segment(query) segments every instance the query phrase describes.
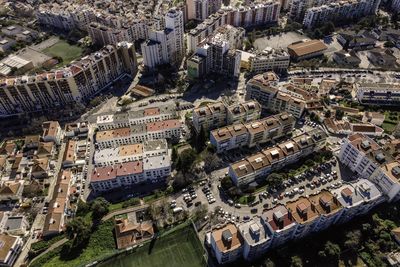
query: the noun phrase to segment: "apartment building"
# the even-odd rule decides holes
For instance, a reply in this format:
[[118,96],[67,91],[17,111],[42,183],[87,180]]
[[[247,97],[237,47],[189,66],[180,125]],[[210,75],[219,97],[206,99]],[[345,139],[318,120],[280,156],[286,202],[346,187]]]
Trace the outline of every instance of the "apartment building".
[[323,148],[325,144],[326,136],[323,132],[315,130],[316,131],[305,133],[295,137],[290,140],[264,150],[243,160],[230,164],[228,174],[235,185],[239,186],[248,184],[260,178],[263,178],[273,171],[280,169],[297,161],[301,158],[306,156]]
[[246,146],[253,147],[257,145],[257,144],[269,142],[282,137],[291,132],[294,127],[295,119],[289,113],[283,113],[271,116],[260,120],[249,122],[245,124],[241,122],[214,130],[210,132],[210,141],[212,145],[216,147],[217,153],[221,153],[230,150]]
[[375,183],[376,185],[388,199],[388,201],[395,201],[400,198],[400,180],[399,182],[400,174],[397,172],[400,171],[399,164],[388,152],[382,149],[377,143],[367,136],[362,134],[354,134],[345,139],[340,151],[339,156],[340,161],[347,166],[361,178],[368,179]]
[[275,49],[268,47],[262,51],[251,54],[248,59],[248,68],[249,72],[256,74],[265,72],[269,71],[273,71],[279,73],[287,70],[290,64],[290,57],[286,50],[280,49]]
[[93,160],[95,166],[105,166],[122,163],[133,161],[141,160],[147,157],[153,156],[168,155],[168,145],[166,139],[160,139],[158,140],[149,140],[142,143],[123,145],[116,147],[102,149],[98,149],[95,151]]
[[293,216],[294,220],[296,221],[297,225],[296,229],[293,234],[292,239],[299,239],[304,237],[312,233],[315,227],[319,221],[319,214],[316,208],[312,204],[308,198],[302,196],[295,201],[289,202],[285,205],[289,213],[290,211],[290,216]]
[[296,228],[297,227],[297,223],[294,218],[285,206],[281,204],[279,204],[270,209],[267,210],[261,215],[263,220],[267,227],[267,232],[271,237],[272,241],[271,248],[279,246],[285,243],[291,239]]
[[217,13],[220,9],[222,4],[222,0],[188,0],[186,1],[187,11],[188,15],[187,16],[188,20],[192,20],[192,19],[200,21],[204,20],[212,14]]
[[243,103],[235,104],[229,106],[222,102],[219,102],[208,104],[202,107],[195,108],[193,111],[193,125],[198,133],[203,127],[206,132],[213,129],[232,124],[242,122],[244,123],[259,119],[261,112],[261,108],[260,104],[256,101],[251,100]]
[[348,20],[360,19],[366,16],[373,15],[377,13],[379,5],[382,0],[348,0],[345,1],[330,3],[320,6],[309,8],[304,15],[303,26],[309,29],[313,28],[322,24],[328,21],[339,22],[344,22]]
[[123,42],[114,46],[109,45],[98,51],[92,54],[72,63],[67,67],[53,71],[30,76],[26,75],[17,77],[7,77],[0,80],[1,91],[0,94],[0,116],[5,116],[27,112],[33,112],[55,108],[59,108],[65,105],[78,102],[84,102],[125,75],[132,77],[136,74],[137,66],[134,44]]
[[280,10],[280,2],[268,0],[262,3],[253,3],[249,5],[237,7],[223,7],[218,12],[211,15],[195,28],[190,31],[187,38],[188,52],[192,53],[195,52],[199,44],[203,42],[219,27],[228,24],[237,27],[247,27],[260,25],[277,23],[278,21]]
[[356,85],[356,97],[358,101],[362,104],[371,105],[376,105],[395,106],[399,105],[400,101],[400,84],[394,83],[390,84],[380,83],[361,83]]
[[240,224],[238,227],[240,233],[243,238],[243,256],[245,260],[252,261],[263,256],[270,246],[272,241],[267,230],[267,227],[263,219],[263,218],[256,216],[248,222]]
[[156,106],[152,107],[138,108],[140,109],[130,110],[126,112],[120,112],[108,114],[102,114],[97,117],[96,125],[99,130],[104,130],[120,128],[125,127],[129,127],[133,125],[136,125],[153,122],[173,119],[177,118],[176,107],[175,103],[168,103],[166,104],[160,104]]
[[170,9],[165,16],[165,28],[161,30],[154,30],[150,31],[148,40],[141,44],[141,49],[143,56],[143,62],[144,66],[150,69],[153,69],[159,65],[164,64],[170,64],[179,66],[184,55],[184,34],[183,11],[176,9]]
[[221,74],[227,76],[238,77],[240,72],[240,52],[234,49],[238,47],[241,47],[244,35],[244,29],[235,27],[228,25],[224,25],[223,27],[219,27],[216,31],[205,40],[197,46],[195,54],[190,57],[187,62],[189,78],[194,79],[202,78],[210,72]]
[[311,204],[311,208],[316,210],[319,215],[319,222],[312,231],[316,232],[322,231],[335,224],[336,224],[341,217],[344,211],[341,204],[338,200],[329,190],[323,190],[319,194],[311,195],[309,198]]
[[[250,79],[246,85],[246,93],[245,100],[253,99],[256,100],[261,104],[262,108],[275,112],[287,112],[291,114],[296,118],[300,118],[308,107],[317,99],[314,98],[305,91],[290,84],[278,86],[277,82],[275,80],[269,81],[271,74],[269,73],[265,73],[257,75]],[[311,104],[307,105],[307,103]]]
[[289,6],[289,14],[288,14],[291,19],[299,22],[303,21],[305,13],[309,8],[316,7],[326,4],[327,4],[331,2],[328,0],[292,0]]
[[238,259],[242,256],[243,248],[243,238],[239,230],[234,224],[227,224],[222,228],[212,231],[211,236],[211,247],[217,260],[219,264],[226,264],[234,261]]
[[[154,20],[146,15],[153,11],[154,2],[150,1],[145,4],[137,3],[133,3],[129,1],[110,2],[106,8],[93,6],[89,3],[80,3],[70,2],[41,4],[36,16],[39,23],[46,26],[68,31],[76,28],[87,31],[94,43],[104,46],[110,44],[114,44],[124,41],[133,42],[146,39],[151,29],[159,26],[155,18]],[[114,12],[117,8],[119,12]]]
[[171,120],[167,120],[151,122],[144,124],[131,125],[130,127],[126,127],[107,130],[99,131],[95,134],[95,141],[98,148],[102,149],[110,147],[114,147],[122,145],[127,145],[137,143],[141,143],[147,140],[164,139],[168,139],[179,138],[181,133],[181,129],[182,123],[178,120],[173,119]]
[[357,216],[360,216],[369,212],[372,208],[386,200],[382,194],[379,190],[373,183],[366,179],[360,179],[355,182],[346,184],[345,184],[339,188],[332,190],[332,193],[340,203],[343,208],[343,213],[341,217],[337,221],[338,224],[347,222]]

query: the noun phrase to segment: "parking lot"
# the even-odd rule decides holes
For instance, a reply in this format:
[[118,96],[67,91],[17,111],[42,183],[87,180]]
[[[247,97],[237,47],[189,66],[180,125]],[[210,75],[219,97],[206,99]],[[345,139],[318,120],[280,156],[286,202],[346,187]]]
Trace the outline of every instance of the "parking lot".
[[178,197],[172,200],[171,207],[176,208],[177,207],[191,211],[201,204],[206,204],[208,208],[209,213],[214,213],[212,217],[217,219],[212,223],[223,223],[231,221],[240,222],[248,220],[252,217],[263,212],[263,210],[271,208],[276,204],[286,204],[287,202],[294,201],[302,196],[306,197],[320,192],[324,189],[331,189],[340,187],[345,181],[354,179],[352,173],[338,163],[336,158],[333,159],[312,168],[303,173],[285,181],[280,188],[272,188],[260,191],[256,193],[254,202],[249,205],[241,205],[228,198],[219,185],[219,179],[216,179],[217,175],[214,175],[215,179],[209,179],[196,186],[184,189]]

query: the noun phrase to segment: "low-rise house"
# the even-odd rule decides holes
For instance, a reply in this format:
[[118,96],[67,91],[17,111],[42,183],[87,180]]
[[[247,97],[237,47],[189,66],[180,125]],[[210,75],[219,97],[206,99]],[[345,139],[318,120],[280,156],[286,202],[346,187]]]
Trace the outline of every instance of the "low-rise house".
[[386,255],[386,258],[391,267],[396,267],[400,266],[400,252],[398,251],[394,251],[389,253]]
[[49,158],[45,157],[41,158],[35,159],[33,161],[33,164],[30,171],[31,178],[38,179],[43,179],[48,177],[48,175],[50,168],[50,163]]
[[134,223],[127,220],[129,219],[116,219],[115,224],[115,231],[117,247],[119,249],[121,249],[129,247],[134,246],[144,241],[151,239],[154,235],[154,231],[153,226],[151,222],[146,222]]
[[381,126],[383,123],[385,119],[385,115],[379,112],[371,112],[368,111],[364,112],[362,120],[363,123],[371,123],[377,126]]
[[43,132],[42,138],[44,142],[53,142],[59,145],[61,140],[62,131],[58,121],[46,121],[48,122],[44,122],[42,126]]
[[391,233],[397,243],[400,245],[400,227],[396,227],[398,228],[392,229]]
[[393,51],[389,49],[375,48],[375,49],[368,51],[368,52],[367,56],[369,61],[374,65],[378,67],[387,68],[393,67],[397,66],[397,58],[393,55]]
[[37,149],[39,145],[40,141],[40,136],[38,135],[30,135],[25,137],[24,148],[24,150]]
[[240,232],[234,224],[227,224],[227,225],[219,229],[212,231],[211,236],[211,246],[213,254],[216,258],[219,264],[226,264],[234,261],[238,259],[242,256],[243,248],[243,238],[240,233]]
[[0,41],[0,52],[4,53],[10,50],[11,50],[11,49],[16,43],[16,41],[12,39],[8,38],[1,38]]
[[337,39],[338,41],[342,46],[344,50],[354,50],[358,51],[361,50],[365,50],[374,48],[376,44],[376,40],[363,35],[363,33],[358,33],[351,31],[345,31],[347,32],[342,32],[337,35]]
[[88,133],[88,127],[87,122],[79,122],[77,123],[69,123],[65,125],[64,132],[65,137],[66,137],[70,138],[75,136],[80,137],[86,137]]
[[334,52],[333,57],[332,56],[333,61],[340,65],[348,67],[358,67],[361,62],[361,60],[356,53],[357,52],[352,51],[348,52],[344,50],[342,50],[340,51]]
[[3,182],[0,187],[0,202],[8,202],[10,201],[15,202],[21,199],[22,195],[23,187],[23,182],[19,182],[10,181],[6,182]]
[[0,249],[0,265],[6,267],[10,267],[14,266],[15,261],[20,253],[23,245],[23,241],[21,237],[14,236],[5,234],[0,234],[0,242],[2,245]]
[[68,141],[66,144],[66,145],[63,156],[62,163],[63,167],[70,167],[74,165],[75,163],[76,155],[76,146],[77,142],[74,140],[68,140]]
[[12,235],[25,235],[30,226],[25,216],[23,215],[13,215],[8,212],[7,212],[3,214],[3,218],[1,220],[1,232],[6,233]]

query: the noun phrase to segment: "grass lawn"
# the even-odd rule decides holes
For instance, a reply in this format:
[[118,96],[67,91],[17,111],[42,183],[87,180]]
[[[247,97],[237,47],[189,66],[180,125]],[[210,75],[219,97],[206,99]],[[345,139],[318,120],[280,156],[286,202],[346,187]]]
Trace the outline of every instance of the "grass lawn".
[[104,263],[99,266],[115,267],[119,266],[130,267],[156,267],[171,266],[178,267],[182,266],[189,267],[200,267],[205,266],[203,259],[202,260],[203,251],[202,247],[194,231],[190,226],[175,231],[171,233],[166,233],[159,238],[151,245],[151,242],[147,243],[142,247],[137,249],[137,251],[130,254],[121,256]]
[[385,121],[382,125],[382,127],[386,133],[392,133],[395,129],[397,124],[396,124],[389,122]]
[[[33,267],[63,267],[78,266],[85,265],[93,261],[99,257],[110,255],[116,252],[115,243],[113,232],[114,225],[113,220],[109,220],[102,223],[92,234],[89,240],[88,244],[85,248],[78,252],[63,252],[63,247],[59,247],[56,249],[44,255],[33,262],[30,266]],[[70,242],[69,240],[67,244]]]
[[64,60],[58,64],[58,66],[70,64],[69,63],[73,60],[81,57],[83,51],[81,47],[75,45],[71,45],[66,42],[67,41],[61,40],[54,44],[54,45],[43,50],[42,52],[50,56],[55,57],[60,57]]

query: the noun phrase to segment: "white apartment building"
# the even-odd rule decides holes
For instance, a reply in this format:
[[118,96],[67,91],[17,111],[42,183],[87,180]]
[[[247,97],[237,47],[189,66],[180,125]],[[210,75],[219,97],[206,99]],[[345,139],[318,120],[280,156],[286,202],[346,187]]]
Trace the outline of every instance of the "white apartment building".
[[170,9],[165,16],[165,29],[156,31],[150,31],[149,38],[146,42],[142,43],[141,48],[143,56],[143,62],[145,66],[150,69],[153,69],[157,66],[163,64],[179,65],[184,55],[184,42],[183,38],[184,36],[183,13],[182,11],[175,9]]
[[200,24],[196,26],[196,28],[191,30],[188,35],[187,40],[188,52],[195,52],[198,45],[206,40],[214,31],[218,27],[228,24],[237,27],[247,27],[278,22],[280,11],[280,2],[269,0],[262,3],[253,3],[247,6],[233,7],[224,7],[219,11],[211,15]]
[[202,21],[204,20],[212,14],[218,12],[221,7],[223,1],[219,0],[188,0],[186,1],[187,11],[187,17],[189,20],[193,19],[195,20]]
[[240,224],[238,227],[240,233],[243,238],[243,256],[245,260],[251,261],[259,258],[264,255],[270,246],[272,242],[272,240],[268,233],[266,224],[263,218],[256,216],[248,222]]
[[166,139],[161,139],[157,140],[149,140],[142,143],[123,145],[116,147],[100,149],[95,150],[93,161],[95,166],[105,166],[134,161],[142,160],[147,157],[157,156],[164,155],[168,155],[168,145]]
[[367,16],[376,14],[381,0],[349,0],[347,1],[337,2],[315,7],[310,8],[306,11],[303,22],[303,26],[309,29],[313,28],[329,21],[337,22],[344,21],[351,19],[358,19]]
[[269,47],[265,49],[261,52],[252,54],[248,59],[248,70],[253,73],[257,74],[258,73],[263,73],[269,71],[281,72],[287,70],[290,64],[290,55],[285,50],[281,49],[274,49]]
[[200,43],[196,49],[196,53],[190,57],[187,61],[188,76],[192,79],[197,79],[205,77],[210,72],[216,73],[228,76],[238,77],[240,73],[240,52],[234,48],[241,47],[244,35],[244,29],[235,27],[228,25],[219,28],[211,35],[207,39]]
[[129,127],[133,125],[137,125],[151,122],[175,119],[177,116],[175,103],[169,103],[165,104],[158,104],[157,106],[141,108],[124,112],[108,114],[102,114],[97,116],[96,124],[98,129],[101,130],[113,129],[125,127]]
[[316,7],[326,4],[330,3],[332,1],[326,0],[291,0],[291,2],[289,6],[289,17],[294,20],[298,21],[302,21],[306,12],[309,8]]
[[382,194],[378,189],[373,183],[366,179],[360,179],[353,183],[345,184],[337,189],[333,189],[332,192],[337,199],[340,203],[344,210],[342,215],[337,222],[338,224],[347,222],[357,216],[363,215],[370,211],[374,207],[379,204],[383,202],[385,199]]
[[115,46],[109,45],[98,51],[77,61],[72,63],[67,67],[49,72],[33,75],[28,75],[13,77],[7,77],[0,79],[0,116],[4,116],[61,107],[67,104],[86,101],[95,94],[108,87],[116,80],[125,75],[133,77],[136,74],[137,66],[134,44],[123,42]]
[[347,166],[353,171],[357,173],[361,178],[368,179],[376,184],[376,185],[388,199],[388,201],[395,201],[400,198],[400,180],[399,182],[400,174],[397,172],[400,171],[399,164],[389,155],[375,142],[367,136],[360,134],[354,134],[346,139],[340,150],[339,157],[340,161]]
[[383,83],[361,83],[356,85],[356,97],[358,101],[362,104],[371,105],[382,105],[395,106],[399,105],[400,101],[400,84],[396,83],[387,84]]
[[243,248],[243,238],[240,233],[240,232],[234,224],[228,224],[222,228],[215,230],[211,232],[211,247],[217,260],[219,264],[226,264],[234,261],[238,259],[242,256]]
[[181,129],[182,123],[178,120],[173,119],[171,120],[167,120],[145,123],[147,124],[142,124],[132,125],[129,127],[112,129],[108,130],[98,131],[95,136],[95,143],[98,148],[101,149],[112,147],[116,147],[122,145],[126,145],[138,143],[141,143],[147,140],[168,139],[179,138],[181,134]]
[[291,132],[294,128],[295,120],[289,113],[282,113],[281,114],[275,115],[259,120],[246,123],[238,123],[217,129],[210,132],[210,142],[216,149],[218,154],[220,153],[245,146],[252,147],[256,146],[257,144],[269,142],[276,139],[284,136]]

